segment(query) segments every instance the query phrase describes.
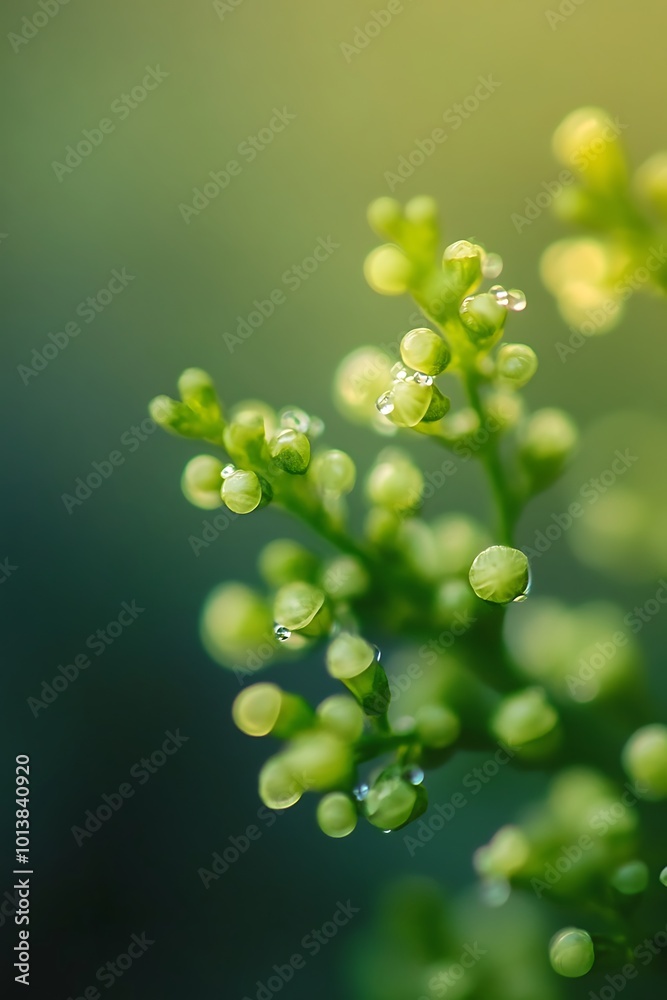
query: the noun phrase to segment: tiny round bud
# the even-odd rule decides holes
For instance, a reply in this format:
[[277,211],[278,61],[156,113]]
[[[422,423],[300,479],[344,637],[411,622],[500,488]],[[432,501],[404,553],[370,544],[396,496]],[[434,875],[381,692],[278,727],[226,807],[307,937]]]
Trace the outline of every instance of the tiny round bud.
[[430,403],[428,409],[422,419],[423,422],[428,423],[437,421],[441,419],[448,413],[451,406],[451,400],[441,392],[437,386],[433,385],[431,389],[432,394]]
[[519,550],[504,545],[494,545],[484,550],[476,556],[470,569],[469,576],[470,585],[477,596],[483,600],[495,603],[505,604],[525,598],[529,584],[529,566],[527,557]]
[[558,127],[554,134],[552,143],[555,157],[568,168],[574,167],[591,186],[607,189],[617,187],[625,182],[626,168],[619,140],[619,129],[607,112],[600,108],[587,106],[571,112]]
[[495,296],[490,293],[481,293],[466,298],[461,305],[460,318],[467,331],[472,342],[476,345],[486,347],[501,334],[507,317],[507,307],[499,302]]
[[353,765],[352,751],[349,745],[329,731],[312,730],[296,736],[281,755],[285,761],[293,776],[304,790],[327,791],[348,782],[351,778]]
[[317,557],[303,546],[291,539],[276,539],[266,544],[259,555],[259,570],[263,578],[270,586],[277,588],[295,581],[311,581],[315,576],[319,566],[319,561]]
[[385,244],[372,251],[367,257],[364,264],[364,273],[369,286],[381,294],[396,295],[405,293],[409,288],[412,275],[412,266],[408,258],[399,247],[391,244]]
[[425,224],[434,225],[437,223],[438,211],[437,203],[434,198],[427,196],[416,196],[408,201],[405,206],[405,217],[408,222],[417,225],[421,225]]
[[548,734],[555,728],[559,720],[557,711],[547,700],[543,689],[535,687],[526,689],[503,699],[493,715],[492,728],[495,735],[510,745],[519,748]]
[[538,365],[537,356],[531,348],[522,344],[504,344],[499,350],[497,358],[497,372],[501,378],[515,388],[520,388],[527,384],[536,372]]
[[195,506],[208,510],[221,506],[221,480],[222,464],[215,456],[205,455],[199,455],[190,460],[185,467],[181,481],[181,488],[186,498]]
[[433,396],[433,386],[419,383],[413,380],[395,382],[388,396],[381,397],[378,403],[378,408],[382,414],[386,415],[393,424],[400,427],[414,427],[425,417],[431,404]]
[[313,712],[302,697],[282,691],[277,685],[270,683],[257,683],[243,690],[235,699],[232,708],[232,717],[238,728],[247,735],[257,737],[271,734],[281,738],[289,738],[300,730],[313,724]]
[[435,535],[439,559],[442,565],[443,575],[468,574],[472,562],[477,554],[489,545],[490,540],[485,528],[467,514],[451,513],[436,518],[432,524]]
[[482,265],[485,255],[481,247],[466,240],[460,240],[448,246],[445,250],[443,256],[443,268],[445,274],[453,283],[460,295],[464,295],[473,290],[480,284],[482,277]]
[[301,475],[307,471],[310,461],[310,442],[307,436],[303,433],[293,429],[286,429],[279,432],[269,443],[269,451],[276,464],[284,471],[296,475]]
[[662,151],[649,158],[637,171],[635,178],[635,184],[638,190],[650,203],[656,209],[662,214],[667,214],[667,152]]
[[171,433],[185,437],[194,438],[205,438],[209,429],[208,424],[187,404],[173,399],[166,395],[161,395],[156,397],[150,402],[148,407],[150,415],[157,425]]
[[353,556],[340,556],[327,563],[322,573],[321,584],[327,594],[336,600],[348,600],[362,595],[367,591],[369,583],[369,575],[361,562]]
[[260,771],[259,778],[259,794],[262,801],[268,808],[279,810],[286,809],[298,802],[302,795],[305,788],[295,777],[284,753],[272,757],[267,760]]
[[354,486],[356,478],[356,468],[353,460],[348,454],[340,450],[332,449],[320,453],[314,458],[311,475],[320,490],[341,495],[350,493]]
[[417,818],[425,811],[427,804],[426,790],[420,785],[414,785],[398,772],[395,767],[390,767],[379,775],[363,801],[362,808],[366,819],[374,826],[384,830],[398,829]]
[[427,704],[419,707],[415,713],[416,732],[419,740],[426,747],[437,749],[441,749],[454,743],[458,737],[461,729],[460,721],[457,715],[445,706],[436,704]]
[[635,732],[626,743],[622,753],[622,762],[627,774],[640,785],[646,786],[641,792],[647,797],[655,800],[667,797],[667,726],[657,723],[642,727]]
[[667,867],[665,867],[661,872],[659,877],[659,881],[660,881],[662,885],[667,886]]
[[633,860],[621,866],[612,873],[610,881],[613,887],[619,892],[624,895],[635,895],[645,891],[649,883],[649,870],[647,865],[641,860]]
[[447,626],[460,622],[461,617],[465,621],[475,621],[473,608],[476,598],[467,581],[457,577],[453,577],[443,582],[438,588],[434,598],[433,610],[437,623]]
[[446,368],[450,361],[451,355],[448,347],[442,336],[436,332],[427,328],[418,328],[410,331],[401,339],[400,350],[402,359],[408,367],[430,376],[437,376]]
[[578,431],[572,419],[563,411],[553,408],[544,408],[533,413],[520,431],[520,455],[524,465],[534,478],[538,485],[547,485],[557,477],[576,446],[578,439]]
[[367,218],[370,225],[381,237],[396,238],[400,230],[403,219],[401,206],[398,200],[387,196],[376,199],[369,205],[367,212]]
[[261,596],[250,588],[240,583],[224,583],[214,589],[207,598],[202,611],[200,629],[204,645],[211,656],[222,665],[232,668],[245,663],[251,652],[257,669],[271,661],[276,651],[276,646],[272,634],[273,620],[270,609]]
[[421,470],[416,467],[405,453],[397,449],[386,449],[379,455],[376,463],[369,473],[366,485],[366,493],[371,503],[400,512],[415,508],[421,503],[424,480]]
[[223,481],[221,495],[224,502],[229,509],[238,514],[246,514],[268,503],[272,496],[272,490],[268,483],[252,471],[238,470]]
[[586,931],[572,927],[560,930],[551,940],[549,950],[550,963],[555,972],[565,977],[572,978],[580,977],[588,973],[593,966],[595,959],[595,953],[592,939]]
[[391,384],[392,357],[377,347],[367,346],[358,349],[345,357],[339,365],[334,377],[334,393],[337,406],[345,416],[354,421],[364,423],[378,420],[376,404],[377,397],[387,390]]
[[284,586],[276,593],[274,604],[274,617],[276,622],[293,632],[300,631],[306,635],[321,635],[328,628],[329,620],[325,603],[325,594],[320,588],[301,581],[295,581]]
[[350,696],[343,694],[330,696],[318,705],[317,714],[323,726],[345,741],[354,744],[362,735],[364,723],[364,714],[357,702]]
[[318,825],[325,834],[333,838],[343,838],[352,833],[357,824],[358,816],[356,807],[352,799],[347,795],[341,792],[332,792],[322,798],[318,804],[316,815]]
[[516,826],[508,825],[501,828],[487,845],[476,851],[473,860],[475,870],[481,875],[488,877],[501,877],[505,879],[510,879],[522,869],[530,857],[530,845],[526,835]]
[[211,376],[203,370],[198,368],[190,368],[183,371],[178,381],[178,389],[183,401],[197,406],[208,405],[215,399],[215,387]]
[[330,675],[336,679],[345,680],[356,676],[364,671],[374,662],[376,654],[373,646],[361,637],[342,631],[329,645],[326,656],[327,668]]

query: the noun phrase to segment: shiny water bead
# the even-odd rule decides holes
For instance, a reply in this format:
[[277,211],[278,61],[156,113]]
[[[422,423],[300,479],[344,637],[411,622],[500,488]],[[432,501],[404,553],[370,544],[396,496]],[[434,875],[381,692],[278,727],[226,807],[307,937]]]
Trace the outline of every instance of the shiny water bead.
[[275,653],[275,646],[271,638],[273,620],[269,606],[262,596],[244,584],[227,582],[218,586],[209,595],[203,607],[200,626],[203,643],[210,655],[222,665],[234,668],[253,657],[253,670],[269,663]]
[[383,416],[389,416],[392,412],[394,408],[394,398],[393,391],[390,390],[379,396],[376,402],[376,407],[379,413]]
[[412,266],[408,258],[400,248],[391,244],[385,244],[372,251],[367,257],[364,263],[364,274],[369,285],[380,294],[393,295],[403,294],[408,290],[412,277]]
[[317,715],[323,726],[344,740],[350,743],[355,743],[362,735],[364,724],[364,714],[356,700],[348,695],[343,694],[339,695],[332,695],[319,704],[317,708]]
[[319,437],[324,433],[325,427],[324,421],[320,417],[314,416],[310,416],[309,427],[308,433],[311,439],[315,439]]
[[414,465],[407,454],[397,449],[385,449],[379,456],[368,476],[366,484],[366,494],[371,503],[400,512],[415,508],[421,502],[424,480],[421,470]]
[[220,480],[222,464],[216,457],[208,455],[199,455],[190,460],[185,467],[181,481],[181,488],[187,499],[196,506],[208,510],[217,508],[221,505],[220,486]]
[[267,543],[260,552],[258,563],[260,573],[265,581],[272,587],[278,588],[288,583],[299,580],[311,581],[315,579],[319,568],[320,562],[316,555],[294,540],[285,538],[278,538]]
[[492,719],[492,727],[496,736],[510,745],[519,748],[548,734],[557,726],[559,719],[556,709],[547,701],[543,688],[534,687],[525,689],[516,694],[505,697],[496,710]]
[[325,599],[325,593],[320,588],[302,581],[295,581],[282,586],[275,596],[274,603],[274,620],[291,631],[300,631],[307,635],[319,635],[326,631],[330,624],[330,617],[326,614]]
[[235,699],[232,706],[232,717],[238,728],[247,735],[259,737],[271,734],[279,738],[289,738],[300,730],[311,726],[315,715],[304,699],[299,696],[285,692],[277,685],[270,683],[256,683],[243,690]]
[[520,312],[525,310],[527,304],[527,300],[524,291],[517,289],[510,289],[507,294],[507,306],[510,311],[516,312]]
[[348,782],[351,777],[353,769],[353,756],[351,746],[331,732],[317,729],[298,734],[290,743],[281,756],[295,779],[304,790],[328,791]]
[[405,777],[394,768],[383,771],[372,785],[362,804],[362,809],[365,817],[372,825],[384,831],[388,831],[398,829],[415,819],[425,811],[427,803],[426,792],[422,785],[412,785]]
[[433,703],[421,705],[416,711],[414,716],[416,733],[419,740],[424,746],[435,749],[441,749],[454,743],[460,734],[461,725],[458,716],[446,706]]
[[413,380],[419,385],[433,386],[434,381],[433,376],[425,374],[421,372],[416,372],[413,376]]
[[280,411],[279,416],[280,426],[283,428],[298,431],[304,434],[308,433],[310,428],[310,418],[308,414],[300,408],[292,407],[287,407]]
[[272,496],[271,486],[264,480],[260,479],[255,472],[244,470],[237,470],[230,476],[224,479],[221,492],[222,499],[229,509],[238,514],[247,514],[269,502]]
[[335,449],[331,449],[320,453],[314,459],[311,474],[320,490],[338,495],[344,495],[350,493],[355,485],[356,477],[356,467],[354,461],[346,452]]
[[395,238],[400,231],[403,220],[403,215],[400,203],[396,199],[389,197],[382,197],[373,201],[369,206],[367,212],[367,218],[371,227],[379,235],[384,237]]
[[432,400],[433,392],[433,386],[421,385],[412,379],[395,382],[391,394],[391,411],[382,414],[387,416],[396,426],[405,427],[412,427],[417,425],[424,417],[428,410]]
[[649,870],[647,865],[643,861],[635,859],[626,863],[615,870],[610,877],[610,881],[613,887],[619,892],[624,895],[635,895],[644,892],[648,886],[649,882]]
[[627,774],[637,783],[644,786],[646,790],[641,793],[653,800],[667,798],[667,726],[656,723],[641,727],[632,735],[625,745],[622,752],[622,763]]
[[259,777],[259,795],[263,803],[270,809],[282,810],[290,807],[299,801],[305,789],[304,787],[294,775],[291,767],[284,754],[278,754],[268,759],[260,770]]
[[461,240],[447,246],[443,255],[443,267],[445,274],[453,280],[461,294],[466,294],[478,286],[482,277],[482,263],[484,252],[481,247],[466,240]]
[[222,479],[227,479],[231,476],[237,471],[236,466],[232,463],[227,463],[221,470],[220,475]]
[[480,552],[473,562],[469,574],[469,581],[476,595],[483,600],[501,604],[506,604],[526,596],[529,583],[529,566],[527,557],[519,550],[504,545],[494,545]]
[[536,354],[529,346],[521,344],[504,344],[498,351],[496,362],[498,376],[516,388],[521,388],[531,379],[537,370],[538,362]]
[[595,952],[593,942],[590,936],[586,931],[572,927],[561,929],[551,940],[549,950],[549,958],[552,967],[559,975],[570,978],[576,978],[586,975],[591,969],[595,961]]
[[497,277],[501,274],[503,267],[503,261],[500,255],[496,253],[485,253],[483,257],[481,267],[483,277],[487,279],[493,279]]
[[292,634],[291,630],[280,624],[276,624],[274,627],[274,634],[276,638],[279,642],[283,642],[288,641]]
[[473,863],[476,871],[481,875],[510,879],[522,869],[530,857],[530,844],[526,836],[518,826],[506,825],[497,832],[488,844],[476,851],[473,857]]
[[367,796],[370,789],[370,787],[367,783],[363,782],[353,788],[353,795],[356,800],[362,803]]
[[505,308],[508,308],[509,302],[509,292],[502,286],[498,284],[493,286],[489,289],[489,294],[495,299],[497,303]]
[[397,362],[390,368],[390,374],[393,380],[398,381],[404,381],[410,377],[410,373],[401,362]]
[[487,341],[491,340],[502,331],[507,315],[506,304],[499,301],[495,295],[490,292],[469,296],[463,300],[460,310],[460,318],[474,343],[483,345]]
[[447,366],[451,358],[449,349],[444,339],[439,333],[427,328],[417,328],[408,332],[401,340],[400,349],[402,360],[410,368],[427,376],[438,376]]
[[342,838],[348,836],[355,829],[358,819],[357,809],[352,799],[347,795],[341,792],[332,792],[322,798],[318,804],[316,815],[317,822],[321,830],[328,836],[335,838]]
[[288,473],[295,475],[301,475],[306,472],[310,463],[310,441],[304,432],[288,428],[279,432],[269,443],[269,452],[278,467]]

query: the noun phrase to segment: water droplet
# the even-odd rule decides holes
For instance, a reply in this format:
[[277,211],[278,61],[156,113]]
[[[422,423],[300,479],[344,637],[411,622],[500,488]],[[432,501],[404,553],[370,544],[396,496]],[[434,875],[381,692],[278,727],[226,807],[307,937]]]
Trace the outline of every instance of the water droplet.
[[386,829],[382,831],[385,834],[391,834],[393,831],[390,829]]
[[394,381],[403,381],[407,380],[409,376],[407,371],[404,366],[401,362],[398,362],[391,367],[390,374]]
[[498,277],[501,273],[503,268],[503,261],[499,254],[493,253],[489,253],[484,256],[481,269],[484,278],[491,279]]
[[311,419],[307,413],[301,409],[293,407],[282,409],[280,416],[280,423],[283,428],[292,429],[304,433],[308,432],[310,425]]
[[375,653],[375,660],[379,663],[381,659],[382,654],[381,650],[377,645],[373,644],[373,648]]
[[424,771],[420,767],[414,766],[407,771],[405,775],[406,779],[413,785],[420,785],[424,780]]
[[274,634],[277,640],[281,642],[287,641],[291,637],[292,633],[287,627],[277,624],[274,627]]
[[325,429],[325,425],[323,420],[316,416],[311,416],[308,433],[311,438],[316,438],[321,436]]
[[443,260],[458,260],[471,258],[479,255],[479,247],[466,240],[460,240],[448,246],[445,250],[443,256]]
[[368,784],[364,782],[360,784],[353,789],[353,794],[357,801],[363,802],[369,794],[370,789]]
[[509,293],[502,285],[495,285],[490,288],[489,293],[494,296],[494,297],[499,304],[505,307],[509,307]]
[[508,306],[509,310],[518,312],[523,311],[526,307],[526,297],[524,292],[518,289],[512,289],[507,293],[508,299]]
[[221,474],[221,478],[226,479],[233,475],[236,471],[236,467],[233,463],[229,463],[222,469]]
[[384,416],[386,416],[393,412],[394,406],[393,395],[391,391],[388,391],[381,395],[376,402],[376,406],[379,412]]
[[460,308],[460,313],[466,313],[470,305],[474,298],[474,296],[470,295],[463,299]]
[[416,372],[413,378],[414,382],[419,385],[428,386],[432,386],[434,381],[433,377],[424,373]]

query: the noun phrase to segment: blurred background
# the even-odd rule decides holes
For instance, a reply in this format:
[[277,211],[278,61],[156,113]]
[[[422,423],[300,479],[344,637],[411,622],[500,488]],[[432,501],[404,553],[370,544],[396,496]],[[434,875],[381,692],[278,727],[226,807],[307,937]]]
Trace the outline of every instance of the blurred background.
[[[569,408],[590,437],[586,477],[609,464],[603,415],[623,410],[612,432],[614,447],[642,446],[644,424],[628,414],[641,410],[665,444],[664,305],[647,298],[633,300],[620,327],[561,360],[556,346],[571,336],[538,276],[539,254],[564,229],[544,210],[525,227],[513,220],[561,171],[550,155],[550,133],[566,113],[580,104],[600,104],[620,119],[634,163],[667,144],[656,79],[664,58],[667,9],[648,0],[606,0],[457,4],[431,0],[333,4],[133,0],[104,3],[5,0],[2,10],[6,136],[0,268],[6,290],[1,393],[6,407],[0,602],[4,624],[2,787],[10,809],[15,754],[31,754],[33,882],[31,936],[35,996],[82,997],[101,966],[126,950],[133,933],[155,942],[113,986],[121,997],[256,997],[261,983],[347,900],[361,912],[284,989],[292,998],[349,996],[347,965],[388,875],[432,874],[448,893],[472,882],[470,855],[541,781],[504,775],[430,845],[411,858],[401,838],[382,838],[370,827],[339,843],[317,833],[310,801],[270,825],[259,820],[255,776],[267,749],[233,730],[228,712],[239,683],[207,658],[198,638],[198,614],[208,591],[223,579],[257,582],[255,557],[262,542],[283,533],[309,540],[273,510],[242,519],[195,557],[188,540],[207,517],[184,500],[179,475],[193,448],[144,424],[150,397],[174,390],[181,369],[197,364],[214,374],[226,403],[257,396],[274,405],[297,404],[325,419],[327,443],[347,449],[363,468],[382,443],[337,416],[329,391],[336,364],[355,345],[394,342],[413,324],[408,299],[380,299],[364,284],[361,262],[375,242],[364,219],[367,202],[381,194],[437,196],[447,242],[473,236],[504,257],[507,281],[526,290],[529,309],[514,320],[514,336],[536,348],[542,366],[526,393],[531,403]],[[628,582],[578,566],[567,544],[558,544],[541,560],[538,590],[575,601],[604,595],[628,609],[654,595],[660,565]],[[90,635],[118,619],[123,601],[143,609],[52,703],[35,712],[28,701],[82,652]],[[199,873],[252,823],[261,827],[258,842],[206,888]],[[566,481],[535,502],[520,529],[524,544],[572,499]],[[79,846],[72,831],[128,780],[137,792]],[[446,505],[485,513],[480,482],[472,469],[451,481]],[[187,740],[142,786],[130,770],[178,730]],[[273,676],[315,694],[328,690],[317,663],[306,660]],[[661,664],[667,620],[658,616],[642,633],[651,671],[665,693]],[[400,161],[440,127],[448,136],[409,177],[398,176]],[[74,489],[114,451],[123,459],[89,496]],[[464,759],[431,784],[434,801],[443,801],[472,763]],[[237,332],[275,288],[284,298],[245,340]],[[0,893],[11,892],[11,825],[1,854]],[[16,931],[6,918],[0,927],[0,950],[9,967]],[[322,244],[330,248],[314,272],[300,266]],[[588,996],[589,981],[567,988],[566,996]],[[455,109],[478,90],[476,110]],[[654,995],[644,982],[633,995]]]

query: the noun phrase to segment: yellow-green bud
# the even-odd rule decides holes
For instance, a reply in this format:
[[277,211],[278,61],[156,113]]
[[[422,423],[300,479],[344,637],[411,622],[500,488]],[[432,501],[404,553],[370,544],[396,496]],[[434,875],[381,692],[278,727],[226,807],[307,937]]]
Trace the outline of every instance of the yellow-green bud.
[[392,358],[377,347],[367,346],[358,349],[345,357],[340,364],[334,376],[334,393],[337,406],[346,417],[359,423],[377,422],[379,418],[376,403],[377,398],[388,389],[392,381],[391,370],[393,363]]
[[659,877],[659,881],[660,881],[662,885],[667,886],[667,867],[665,867],[661,872]]
[[461,727],[459,717],[448,708],[442,705],[434,704],[426,704],[419,707],[415,713],[415,728],[419,740],[424,746],[435,749],[441,749],[454,743],[459,735]]
[[380,197],[370,204],[367,211],[367,218],[370,226],[379,236],[391,239],[397,239],[401,231],[403,220],[401,205],[396,199],[389,197]]
[[291,766],[283,752],[268,759],[263,766],[259,775],[259,794],[262,801],[268,808],[279,810],[288,808],[298,802],[306,788],[294,776]]
[[385,671],[378,661],[376,651],[372,645],[360,637],[342,631],[329,645],[326,656],[327,669],[330,675],[343,683],[357,699],[367,715],[381,715],[386,712],[390,701],[390,691]]
[[208,423],[186,403],[175,400],[166,395],[161,395],[154,398],[149,405],[149,412],[154,422],[169,432],[183,437],[204,439],[208,437],[211,429]]
[[417,328],[408,332],[401,340],[400,351],[403,362],[410,368],[418,372],[434,377],[439,375],[446,368],[449,363],[451,356],[448,346],[440,334],[428,328]]
[[273,683],[257,683],[243,690],[234,700],[232,708],[232,717],[237,727],[247,735],[258,737],[270,734],[282,739],[290,738],[298,731],[313,725],[314,714],[307,702],[300,696],[285,692]]
[[206,649],[215,660],[225,666],[245,668],[252,661],[252,670],[271,661],[277,648],[272,632],[273,620],[269,606],[259,594],[241,583],[224,583],[214,589],[207,598],[201,616],[201,636]]
[[276,593],[274,604],[274,617],[276,622],[292,632],[297,631],[306,636],[315,637],[327,633],[331,622],[324,591],[317,587],[302,581],[295,581],[284,586]]
[[388,295],[399,295],[405,293],[409,288],[412,276],[412,266],[407,256],[399,247],[391,244],[385,244],[372,251],[367,257],[364,263],[364,274],[369,285],[378,293]]
[[507,316],[507,308],[499,302],[495,296],[490,293],[481,293],[466,298],[461,306],[460,317],[466,329],[473,344],[486,348],[499,337],[504,327]]
[[654,800],[667,798],[667,726],[657,723],[645,726],[637,730],[626,743],[622,753],[622,762],[627,774],[643,788],[641,793]]
[[476,851],[473,860],[474,866],[478,874],[487,877],[500,877],[506,879],[510,879],[522,869],[530,857],[530,844],[524,833],[516,826],[508,825],[501,828],[487,845]]
[[557,128],[553,137],[553,148],[556,158],[568,168],[574,168],[591,187],[606,191],[617,189],[625,184],[627,172],[625,161],[619,138],[619,130],[609,115],[603,109],[588,106],[572,111]]
[[415,466],[405,453],[397,449],[386,449],[379,455],[376,463],[369,473],[366,485],[367,496],[371,503],[400,512],[408,511],[418,506],[421,502],[424,480],[421,470]]
[[327,594],[335,600],[348,600],[362,595],[367,591],[369,583],[369,574],[359,560],[351,556],[340,556],[327,563],[322,573],[321,584]]
[[318,454],[313,461],[311,475],[321,491],[341,495],[350,493],[354,486],[356,478],[356,467],[351,457],[341,450],[331,449]]
[[503,545],[495,545],[484,550],[476,556],[470,569],[469,576],[470,585],[477,596],[483,600],[495,603],[504,604],[524,599],[529,585],[529,566],[527,557],[519,550]]
[[622,865],[613,872],[610,879],[612,886],[619,892],[624,895],[635,895],[645,891],[649,883],[649,870],[647,865],[643,861],[635,859]]
[[281,755],[294,777],[305,790],[324,791],[334,789],[351,781],[353,770],[353,759],[351,746],[327,730],[311,730],[296,736]]
[[443,267],[446,277],[456,291],[462,296],[478,287],[482,279],[482,264],[484,257],[484,252],[481,247],[466,240],[460,240],[450,245],[445,249],[443,257]]
[[425,417],[431,404],[433,396],[433,386],[411,380],[396,381],[388,392],[379,397],[377,404],[378,411],[398,427],[414,427]]
[[295,581],[309,581],[315,578],[319,565],[319,560],[314,554],[292,539],[275,539],[264,546],[259,557],[259,570],[263,578],[270,586],[277,588]]
[[485,528],[466,514],[450,513],[436,518],[432,525],[435,535],[439,559],[442,565],[443,575],[467,574],[474,558],[482,549],[487,547],[490,540]]
[[317,714],[323,726],[345,741],[354,744],[362,735],[364,723],[364,714],[357,702],[350,696],[342,694],[330,696],[318,705]]
[[262,462],[266,442],[264,418],[261,413],[251,410],[245,410],[226,426],[223,432],[223,442],[232,459],[240,465],[258,463]]
[[199,455],[190,460],[185,467],[181,481],[181,488],[186,498],[195,506],[208,510],[221,506],[222,502],[220,493],[222,464],[216,457],[208,455]]
[[319,827],[326,835],[335,838],[342,838],[348,836],[356,827],[358,818],[357,809],[352,799],[347,795],[341,792],[332,792],[322,798],[318,804],[316,816]]
[[269,445],[270,454],[279,468],[288,473],[298,475],[304,474],[307,470],[310,462],[310,441],[304,433],[291,429],[286,429],[279,432],[271,441]]
[[660,214],[667,215],[667,152],[662,151],[656,154],[639,167],[635,176],[635,183],[638,190]]
[[519,748],[546,735],[554,730],[559,720],[557,711],[547,700],[543,689],[535,687],[526,689],[503,699],[493,715],[492,728],[496,737],[508,744]]
[[366,819],[373,825],[385,831],[398,829],[422,815],[427,806],[427,796],[424,786],[412,784],[397,766],[392,766],[383,771],[374,782],[363,801],[362,808]]
[[562,976],[569,978],[578,978],[588,973],[593,966],[595,959],[595,952],[593,942],[590,936],[586,931],[572,927],[561,929],[551,940],[549,950],[550,963],[555,972]]
[[414,225],[426,225],[433,226],[437,224],[438,212],[437,202],[430,196],[423,195],[414,197],[407,202],[405,206],[405,216],[406,220]]
[[519,437],[519,452],[523,465],[530,474],[536,487],[542,488],[550,484],[560,473],[576,446],[578,439],[578,434],[576,426],[570,417],[563,411],[553,408],[544,408],[533,413],[521,430]]
[[428,423],[437,421],[443,418],[449,411],[451,404],[451,400],[441,392],[437,386],[433,385],[431,399],[428,409],[422,418],[422,422]]
[[497,371],[499,376],[514,388],[520,388],[528,383],[537,370],[538,362],[536,354],[529,346],[521,344],[504,344],[500,349],[497,356]]
[[439,586],[434,598],[433,607],[436,623],[448,626],[452,624],[462,617],[474,621],[473,606],[476,600],[475,596],[468,582],[456,576],[445,581]]
[[272,498],[272,490],[269,483],[252,471],[244,470],[236,470],[227,478],[223,480],[221,492],[222,499],[228,508],[238,514],[246,514],[269,503]]

